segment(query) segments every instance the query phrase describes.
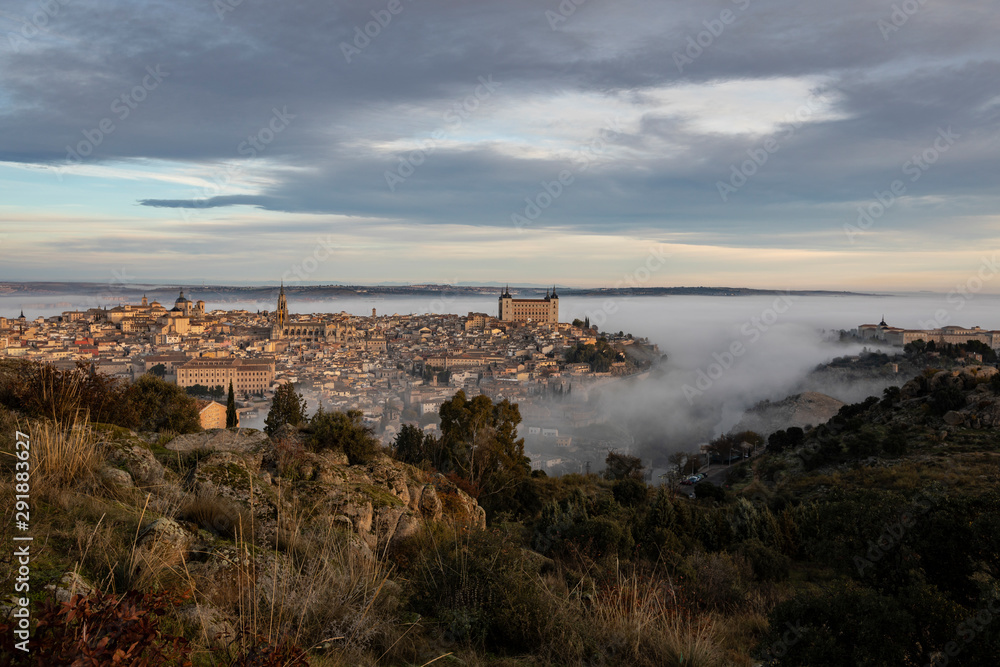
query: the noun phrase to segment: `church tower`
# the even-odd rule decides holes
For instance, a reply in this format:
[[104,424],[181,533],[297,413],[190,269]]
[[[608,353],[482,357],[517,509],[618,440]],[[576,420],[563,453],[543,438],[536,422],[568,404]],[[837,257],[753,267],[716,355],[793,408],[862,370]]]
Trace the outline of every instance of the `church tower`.
[[282,338],[284,335],[284,330],[288,320],[288,315],[287,302],[283,287],[283,279],[282,281],[277,303],[277,308],[275,314],[275,319],[272,328],[272,339],[277,338]]

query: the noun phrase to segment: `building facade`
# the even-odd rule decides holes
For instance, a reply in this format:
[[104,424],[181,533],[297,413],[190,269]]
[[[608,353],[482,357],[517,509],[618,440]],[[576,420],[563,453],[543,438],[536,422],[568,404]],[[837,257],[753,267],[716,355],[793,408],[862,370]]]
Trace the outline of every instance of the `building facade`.
[[527,322],[555,324],[559,322],[559,299],[554,286],[551,293],[547,291],[544,299],[514,299],[507,288],[499,297],[499,320],[507,322]]
[[177,384],[181,387],[188,387],[198,385],[209,387],[221,386],[228,389],[230,380],[237,394],[262,392],[270,388],[275,379],[275,359],[262,357],[258,359],[227,358],[221,359],[200,358],[191,360],[177,368]]
[[[210,401],[198,400],[197,405],[199,412],[200,423],[203,429],[222,429],[226,428],[227,407],[215,401]],[[239,413],[237,413],[237,426],[239,426]]]
[[1000,331],[990,330],[985,330],[979,327],[966,328],[958,326],[946,326],[939,329],[927,329],[921,330],[905,329],[888,326],[884,319],[878,324],[863,324],[858,327],[857,334],[862,340],[881,341],[891,345],[902,346],[920,340],[928,343],[933,341],[937,344],[963,344],[972,341],[978,341],[996,350],[1000,348]]

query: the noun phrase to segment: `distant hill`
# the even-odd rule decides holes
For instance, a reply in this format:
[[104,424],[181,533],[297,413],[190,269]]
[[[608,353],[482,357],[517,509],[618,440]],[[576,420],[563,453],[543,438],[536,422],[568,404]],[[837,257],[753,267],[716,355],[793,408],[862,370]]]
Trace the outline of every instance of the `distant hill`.
[[[130,301],[146,294],[149,298],[161,300],[175,297],[179,289],[184,289],[191,298],[219,300],[270,300],[277,293],[278,285],[239,286],[202,284],[156,284],[113,281],[109,283],[61,281],[32,282],[0,282],[0,295],[48,295],[71,294],[109,295]],[[477,296],[498,294],[499,287],[488,285],[419,284],[415,285],[360,285],[338,284],[319,285],[285,284],[285,291],[299,298],[359,297],[440,294]],[[805,296],[851,296],[859,293],[815,290],[796,291],[764,290],[736,287],[658,287],[638,288],[625,287],[621,288],[591,288],[579,289],[559,288],[559,295],[576,297],[617,295],[640,296],[664,296],[687,295],[712,296],[744,296],[790,294]],[[545,293],[544,288],[511,286],[511,292],[516,296],[535,296]]]

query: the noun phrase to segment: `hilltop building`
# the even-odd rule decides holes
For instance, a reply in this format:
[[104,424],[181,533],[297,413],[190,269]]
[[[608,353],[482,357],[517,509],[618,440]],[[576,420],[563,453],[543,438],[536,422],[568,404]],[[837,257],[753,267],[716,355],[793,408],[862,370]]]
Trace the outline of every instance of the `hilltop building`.
[[547,291],[543,299],[514,299],[507,286],[499,298],[499,320],[507,322],[526,322],[556,324],[559,322],[559,299],[554,286],[551,292]]
[[977,326],[970,328],[966,328],[958,326],[947,326],[937,329],[905,329],[889,326],[883,317],[879,324],[861,324],[856,331],[857,336],[863,340],[871,340],[884,342],[891,345],[904,346],[917,340],[922,340],[928,343],[932,341],[938,344],[962,344],[972,341],[979,341],[996,350],[1000,349],[1000,331],[992,330],[985,330]]

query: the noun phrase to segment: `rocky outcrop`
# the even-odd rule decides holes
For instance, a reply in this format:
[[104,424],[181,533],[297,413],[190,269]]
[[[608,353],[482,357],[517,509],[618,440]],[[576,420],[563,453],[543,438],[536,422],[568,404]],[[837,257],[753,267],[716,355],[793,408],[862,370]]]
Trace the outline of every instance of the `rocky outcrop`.
[[185,453],[200,450],[206,450],[220,452],[253,453],[263,451],[268,446],[268,438],[266,434],[256,429],[249,429],[237,428],[235,429],[210,429],[204,432],[181,435],[174,438],[166,443],[165,447],[170,450]]
[[135,485],[141,488],[159,486],[163,484],[167,476],[165,467],[158,461],[148,446],[139,442],[118,442],[107,444],[105,448],[107,453],[107,462],[113,467],[119,468],[129,474]]
[[795,427],[813,426],[824,423],[837,414],[844,403],[830,396],[816,392],[806,392],[786,397],[782,401],[772,402],[766,401],[758,404],[746,412],[738,423],[732,430],[737,431],[749,430],[757,432],[766,437],[775,431]]

